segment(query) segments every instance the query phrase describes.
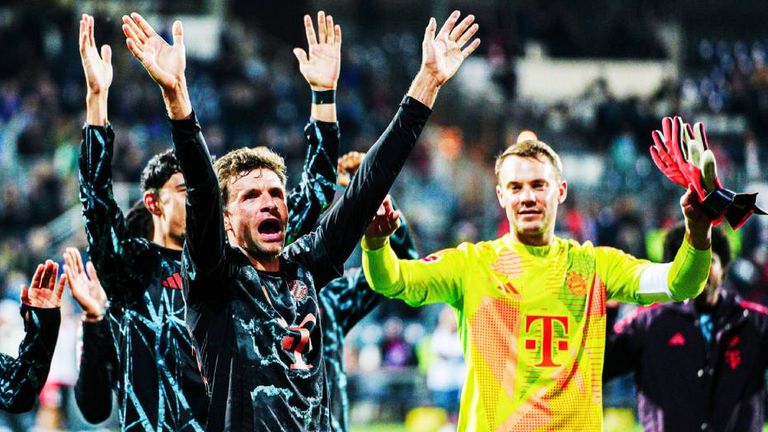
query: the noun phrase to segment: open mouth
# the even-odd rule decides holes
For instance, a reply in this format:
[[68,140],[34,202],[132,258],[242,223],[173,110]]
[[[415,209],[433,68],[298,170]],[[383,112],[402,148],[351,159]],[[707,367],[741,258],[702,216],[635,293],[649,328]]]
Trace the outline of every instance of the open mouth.
[[276,238],[280,237],[282,229],[278,220],[274,219],[267,219],[261,223],[258,227],[258,232],[268,239]]

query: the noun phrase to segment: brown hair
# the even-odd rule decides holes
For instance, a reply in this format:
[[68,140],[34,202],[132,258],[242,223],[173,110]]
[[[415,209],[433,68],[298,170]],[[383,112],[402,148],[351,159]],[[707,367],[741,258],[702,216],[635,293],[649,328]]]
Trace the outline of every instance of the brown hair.
[[556,152],[548,145],[542,141],[534,140],[525,140],[514,144],[508,147],[502,154],[497,157],[495,167],[495,174],[498,180],[500,169],[504,160],[509,157],[514,156],[525,158],[533,158],[541,161],[543,156],[544,160],[549,161],[555,169],[558,178],[562,178],[562,162]]
[[279,178],[284,187],[286,183],[286,168],[284,160],[281,156],[264,146],[251,148],[245,147],[228,152],[214,163],[214,169],[216,173],[223,200],[223,203],[226,207],[229,197],[229,183],[241,177],[246,175],[255,169],[267,169],[273,171]]

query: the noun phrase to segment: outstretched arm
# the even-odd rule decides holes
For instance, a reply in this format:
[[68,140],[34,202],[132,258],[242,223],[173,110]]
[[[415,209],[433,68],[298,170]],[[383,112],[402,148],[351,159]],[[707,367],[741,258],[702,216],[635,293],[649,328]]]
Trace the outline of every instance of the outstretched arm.
[[102,45],[100,54],[95,43],[94,32],[94,20],[92,16],[84,14],[80,22],[79,45],[81,60],[87,88],[86,101],[86,123],[83,128],[79,162],[80,196],[88,241],[88,251],[96,266],[103,274],[106,289],[113,301],[126,301],[127,297],[125,290],[130,284],[129,266],[125,266],[123,244],[127,237],[124,218],[113,196],[111,166],[113,155],[114,133],[107,119],[107,105],[108,93],[113,77],[113,68],[111,62],[111,48],[107,45]]
[[16,359],[0,354],[0,409],[16,413],[30,411],[47,378],[59,330],[61,297],[66,279],[64,275],[57,285],[58,265],[49,260],[38,266],[28,288],[22,284],[21,290],[22,314],[25,324],[26,335],[19,348],[19,353]]
[[210,156],[199,125],[192,111],[184,73],[186,65],[183,28],[180,20],[173,23],[173,45],[168,44],[138,13],[132,13],[130,17],[124,16],[122,29],[127,38],[126,42],[129,49],[160,87],[166,109],[171,122],[174,145],[187,186],[186,227],[186,238],[184,247],[183,270],[185,277],[185,295],[188,306],[194,308],[205,305],[214,306],[223,304],[226,300],[224,293],[202,289],[206,284],[203,280],[214,281],[219,285],[224,277],[225,235],[220,192]]
[[336,172],[335,168],[339,145],[339,132],[336,116],[335,94],[340,68],[341,27],[333,24],[333,17],[320,11],[317,18],[318,32],[317,37],[311,19],[307,14],[304,18],[304,23],[308,45],[308,53],[300,48],[295,48],[294,53],[298,60],[300,70],[312,91],[311,119],[304,131],[307,144],[307,150],[300,184],[288,193],[287,202],[289,216],[286,232],[285,244],[289,244],[312,229],[321,213],[329,207],[333,200],[335,192]]
[[[470,15],[457,25],[460,13],[456,10],[436,36],[436,23],[432,18],[424,34],[422,66],[392,122],[369,151],[359,170],[342,197],[322,219],[314,240],[313,273],[319,285],[323,285],[340,274],[343,264],[360,239],[366,226],[377,210],[403,166],[426,122],[440,87],[456,72],[463,61],[480,44],[477,39],[461,50],[477,30],[477,25],[472,25],[474,17]],[[325,258],[318,261],[318,255]]]

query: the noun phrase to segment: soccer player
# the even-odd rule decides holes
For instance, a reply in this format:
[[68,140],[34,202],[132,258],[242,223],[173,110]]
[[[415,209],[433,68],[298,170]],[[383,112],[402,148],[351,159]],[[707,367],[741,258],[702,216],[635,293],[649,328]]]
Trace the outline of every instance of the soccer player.
[[[208,408],[208,397],[194,354],[191,338],[184,325],[185,305],[181,289],[180,265],[181,251],[185,236],[185,201],[187,188],[175,152],[167,151],[152,158],[142,174],[144,205],[152,215],[153,233],[151,239],[128,236],[129,228],[112,195],[111,163],[113,152],[114,133],[107,120],[107,93],[112,80],[111,50],[103,45],[100,56],[94,41],[92,16],[84,15],[80,25],[80,52],[88,89],[86,100],[87,122],[83,130],[80,158],[80,192],[89,243],[89,252],[111,304],[106,314],[87,315],[85,320],[94,323],[108,319],[118,361],[116,383],[121,427],[125,430],[156,430],[199,431],[204,429]],[[338,129],[335,116],[335,106],[312,104],[312,121],[305,130],[308,154],[301,183],[287,196],[294,215],[287,227],[286,235],[294,238],[311,228],[321,212],[333,199],[335,179],[335,164],[338,153]],[[87,394],[103,395],[105,390],[79,385],[81,409],[92,413],[89,421],[100,421],[110,407],[85,407],[93,401]],[[87,344],[103,342],[103,328],[95,325],[84,333],[84,356],[98,351]],[[339,71],[310,60],[306,65],[314,76],[333,77]],[[86,377],[91,369],[81,369],[81,378],[91,384],[104,383],[104,376]]]
[[[604,377],[610,379],[625,373],[633,372],[637,390],[638,413],[645,431],[668,431],[709,430],[727,432],[762,431],[765,420],[765,373],[768,366],[768,308],[743,300],[722,286],[731,258],[731,249],[727,238],[721,229],[714,229],[712,235],[712,261],[705,289],[697,298],[688,301],[640,308],[618,322],[607,340]],[[669,261],[684,240],[685,226],[677,225],[666,234],[664,244],[664,259]]]
[[616,249],[562,239],[554,236],[557,207],[566,199],[567,187],[559,157],[549,146],[539,141],[524,141],[508,147],[496,160],[497,196],[511,227],[510,233],[498,239],[444,250],[417,261],[396,259],[387,240],[397,220],[392,213],[375,217],[363,241],[363,266],[372,289],[389,297],[401,299],[414,306],[440,302],[449,304],[458,314],[458,326],[468,369],[461,402],[458,429],[475,431],[518,430],[602,430],[602,373],[605,338],[605,302],[612,299],[645,304],[665,300],[681,300],[696,296],[704,286],[710,263],[710,224],[690,190],[680,199],[686,222],[686,241],[682,243],[672,263],[655,265],[628,255]]
[[60,326],[61,316],[60,310],[62,293],[66,282],[66,277],[62,275],[57,284],[58,264],[49,260],[37,266],[29,287],[21,286],[21,315],[24,320],[26,335],[19,347],[19,355],[15,358],[0,353],[0,409],[13,413],[21,413],[31,410],[48,376]]
[[[211,431],[228,430],[329,430],[329,406],[317,290],[341,274],[341,268],[389,190],[423,128],[440,87],[455,73],[465,58],[479,45],[479,40],[469,41],[477,29],[470,16],[457,25],[459,12],[454,12],[436,37],[436,23],[432,18],[424,36],[422,66],[394,119],[370,151],[341,198],[321,220],[317,229],[283,249],[287,218],[284,165],[278,155],[266,149],[241,149],[228,153],[213,165],[189,100],[184,73],[185,63],[183,25],[177,20],[173,26],[174,45],[167,44],[139,14],[123,17],[128,47],[160,87],[172,127],[174,144],[188,187],[187,202],[188,226],[182,263],[188,327],[194,337],[211,397],[207,429]],[[341,43],[341,29],[320,11],[317,34],[308,15],[304,18],[310,53],[297,48],[294,52],[304,72],[314,57],[329,59]],[[317,101],[334,103],[335,78],[309,80]]]
[[[331,403],[330,418],[331,430],[339,432],[350,430],[349,417],[349,400],[347,390],[347,379],[344,361],[344,338],[354,326],[385,300],[383,296],[371,290],[368,285],[361,268],[351,268],[344,271],[344,275],[332,281],[320,290],[318,297],[322,323],[323,353]],[[398,257],[416,259],[418,254],[406,220],[401,216],[401,225],[391,237],[392,247]],[[362,161],[365,154],[357,152],[349,152],[339,159],[337,184],[346,187]],[[385,205],[394,207],[394,203],[388,198]]]

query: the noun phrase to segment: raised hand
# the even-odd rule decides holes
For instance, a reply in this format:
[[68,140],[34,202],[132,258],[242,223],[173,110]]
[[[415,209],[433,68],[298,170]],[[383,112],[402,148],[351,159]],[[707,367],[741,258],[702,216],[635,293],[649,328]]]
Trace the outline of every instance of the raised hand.
[[355,151],[351,151],[339,158],[337,162],[337,184],[342,187],[346,187],[349,183],[357,171],[365,156],[365,153]]
[[107,296],[101,285],[94,267],[89,261],[84,269],[80,252],[75,248],[67,248],[64,254],[64,259],[65,263],[64,268],[71,294],[81,307],[85,313],[86,319],[95,320],[99,320],[103,317],[107,302]]
[[105,44],[101,46],[101,55],[97,49],[94,36],[94,17],[83,13],[80,23],[79,34],[79,49],[83,68],[89,94],[106,94],[113,80],[113,69],[111,61],[112,55],[111,47]]
[[185,82],[184,74],[186,65],[185,47],[183,40],[183,29],[181,21],[175,21],[172,28],[173,40],[173,45],[169,45],[149,24],[139,13],[132,13],[131,15],[122,17],[123,22],[122,29],[126,37],[126,42],[130,51],[141,63],[150,75],[160,86],[163,90],[172,91],[179,89]]
[[40,264],[36,269],[29,287],[23,284],[21,286],[21,302],[25,305],[38,308],[59,308],[61,304],[63,290],[67,279],[66,274],[57,282],[59,265],[48,259],[44,264]]
[[394,209],[392,204],[391,197],[387,195],[373,218],[366,229],[365,234],[366,240],[371,248],[376,249],[383,246],[384,240],[396,231],[401,226],[400,217],[400,212]]
[[460,15],[460,11],[454,11],[436,35],[435,33],[437,25],[435,19],[431,17],[425,32],[422,47],[422,71],[428,73],[440,86],[454,75],[464,60],[475,51],[480,44],[478,37],[468,44],[479,28],[478,24],[473,24],[475,18],[472,14],[466,17],[456,26]]
[[308,45],[308,52],[301,48],[295,48],[293,52],[299,63],[300,71],[313,90],[319,91],[336,89],[340,71],[341,56],[340,51],[342,34],[340,26],[334,24],[332,15],[325,15],[324,11],[319,11],[317,17],[318,32],[316,36],[310,15],[304,15],[304,24]]

